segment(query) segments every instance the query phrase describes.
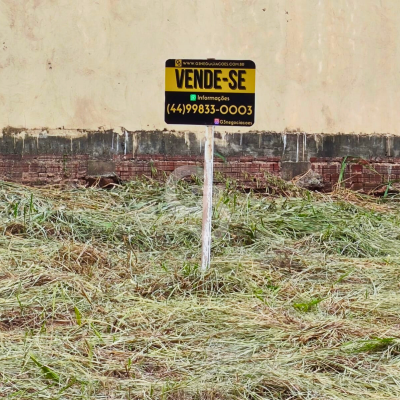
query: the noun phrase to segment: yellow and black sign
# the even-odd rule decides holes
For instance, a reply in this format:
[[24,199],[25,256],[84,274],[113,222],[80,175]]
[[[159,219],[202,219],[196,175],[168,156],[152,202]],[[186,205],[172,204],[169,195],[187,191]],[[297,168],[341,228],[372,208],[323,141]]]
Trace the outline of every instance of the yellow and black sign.
[[227,60],[197,60],[171,59],[166,61],[165,80],[165,122],[169,124],[204,125],[250,126],[254,124],[255,102],[255,65],[253,61]]

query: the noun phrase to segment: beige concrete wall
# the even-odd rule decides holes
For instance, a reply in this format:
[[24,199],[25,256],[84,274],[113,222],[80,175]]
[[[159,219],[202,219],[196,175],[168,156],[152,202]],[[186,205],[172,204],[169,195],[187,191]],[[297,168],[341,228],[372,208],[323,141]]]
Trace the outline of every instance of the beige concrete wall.
[[255,129],[280,131],[297,129],[308,132],[352,132],[400,134],[400,0],[89,0],[0,0],[0,128],[6,126],[33,128],[116,128],[122,126],[129,130],[163,128],[164,63],[167,58],[202,58],[253,59],[257,65],[257,104]]

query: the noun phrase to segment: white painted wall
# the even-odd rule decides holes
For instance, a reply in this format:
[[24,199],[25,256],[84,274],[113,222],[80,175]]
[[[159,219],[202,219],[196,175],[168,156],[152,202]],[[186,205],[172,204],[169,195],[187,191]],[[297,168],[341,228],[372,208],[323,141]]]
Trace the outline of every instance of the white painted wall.
[[[383,133],[400,134],[400,0],[4,0],[0,0],[0,128],[7,126],[34,128],[117,128],[121,125],[130,130],[163,128],[164,63],[167,58],[202,58],[253,59],[257,65],[257,99],[256,122],[252,129],[280,131],[297,129],[308,132]],[[190,127],[170,127],[178,129],[194,129]]]

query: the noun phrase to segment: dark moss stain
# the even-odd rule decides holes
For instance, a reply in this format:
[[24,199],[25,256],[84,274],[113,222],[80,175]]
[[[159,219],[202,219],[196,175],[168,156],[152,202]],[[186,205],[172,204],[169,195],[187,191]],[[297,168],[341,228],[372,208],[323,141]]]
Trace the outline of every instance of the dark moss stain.
[[3,136],[4,135],[13,135],[18,134],[27,129],[23,128],[17,128],[9,126],[8,126],[2,129]]
[[[127,135],[116,133],[112,130],[76,130],[83,135],[72,138],[65,136],[54,136],[47,128],[43,128],[41,132],[47,131],[46,135],[29,135],[29,130],[23,139],[17,135],[26,130],[9,126],[3,129],[3,135],[0,139],[0,154],[39,155],[45,154],[52,155],[89,155],[91,159],[110,160],[116,155],[124,155],[133,158],[137,155],[194,156],[203,155],[204,143],[199,141],[200,135],[177,133],[170,131],[153,130],[145,131],[127,131]],[[280,157],[283,162],[306,162],[312,157],[337,157],[354,156],[368,159],[400,156],[400,137],[391,137],[390,148],[388,152],[388,135],[326,134],[317,135],[294,132],[293,133],[264,132],[260,132],[216,134],[216,138],[220,139],[215,146],[217,152],[225,157],[233,156]]]

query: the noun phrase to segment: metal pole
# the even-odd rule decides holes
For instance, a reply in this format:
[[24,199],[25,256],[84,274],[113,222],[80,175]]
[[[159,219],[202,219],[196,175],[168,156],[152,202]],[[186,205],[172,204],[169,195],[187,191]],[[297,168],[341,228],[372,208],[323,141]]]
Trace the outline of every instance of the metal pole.
[[202,250],[201,271],[204,272],[210,267],[211,247],[211,233],[212,211],[213,174],[214,144],[214,126],[206,126],[206,133],[204,153],[204,176],[203,199],[202,235]]

